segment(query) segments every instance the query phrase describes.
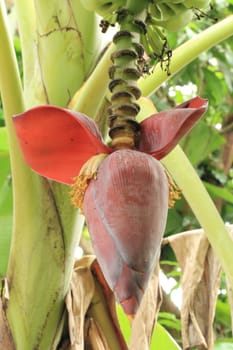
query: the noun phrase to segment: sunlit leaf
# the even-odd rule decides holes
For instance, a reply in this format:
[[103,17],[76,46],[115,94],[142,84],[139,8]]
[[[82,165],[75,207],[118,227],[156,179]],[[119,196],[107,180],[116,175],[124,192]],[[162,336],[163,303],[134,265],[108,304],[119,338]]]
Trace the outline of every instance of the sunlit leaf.
[[165,329],[166,328],[162,327],[158,322],[153,333],[152,340],[150,348],[152,350],[156,349],[163,350],[181,350],[181,348],[177,343]]
[[129,342],[131,334],[131,329],[130,322],[128,318],[124,312],[121,306],[119,305],[117,305],[116,309],[117,311],[118,319],[122,333],[127,343]]
[[[181,350],[181,348],[177,343],[166,330],[160,323],[157,323],[154,329],[151,342],[150,349],[153,350],[157,349],[162,350]],[[128,342],[130,338],[131,330],[129,321],[127,317],[124,313],[122,309],[123,308],[118,307],[117,309],[118,317],[123,334],[127,342]]]
[[215,342],[214,349],[215,350],[233,350],[233,341],[231,338],[228,343],[225,338],[222,342],[220,341],[216,343]]
[[175,329],[179,331],[181,330],[181,324],[179,319],[177,319],[175,315],[167,312],[160,312],[158,318],[159,324],[166,327]]

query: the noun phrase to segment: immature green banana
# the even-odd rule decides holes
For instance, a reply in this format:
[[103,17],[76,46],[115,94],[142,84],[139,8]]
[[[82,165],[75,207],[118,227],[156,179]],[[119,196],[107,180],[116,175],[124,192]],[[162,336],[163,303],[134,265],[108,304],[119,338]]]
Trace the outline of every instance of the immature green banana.
[[[155,26],[160,26],[168,30],[172,31],[176,31],[182,28],[188,24],[192,20],[193,14],[193,9],[206,8],[209,4],[210,0],[172,0],[168,1],[164,0],[154,0],[150,2],[144,2],[145,9],[147,9],[148,15],[148,21]],[[91,11],[94,11],[104,18],[106,20],[115,23],[116,19],[116,11],[125,7],[127,8],[129,1],[117,0],[110,2],[106,0],[81,0],[81,2],[85,8]]]
[[110,15],[115,11],[120,8],[125,4],[125,1],[121,0],[110,1],[102,0],[81,0],[82,5],[88,10],[93,11],[94,11],[101,16],[104,17],[108,15]]
[[147,55],[152,58],[156,57],[156,59],[163,60],[165,57],[165,60],[169,59],[169,53],[170,51],[167,46],[166,36],[163,34],[163,30],[177,31],[183,28],[192,20],[194,14],[193,9],[206,8],[209,4],[210,0],[149,0],[143,2],[143,3],[138,0],[129,0],[125,1],[121,0],[110,1],[106,0],[80,0],[84,7],[89,10],[94,11],[103,17],[104,20],[112,24],[118,21],[118,10],[127,9],[133,13],[134,9],[134,5],[139,4],[140,9],[144,8],[147,12],[147,16],[145,22],[146,32],[140,35],[140,40]]
[[167,19],[165,20],[157,20],[153,18],[152,21],[153,24],[166,29],[170,31],[177,31],[181,29],[187,25],[192,19],[193,18],[193,14],[192,10],[188,9],[185,9],[185,10],[175,14]]
[[[147,12],[146,27],[146,33],[140,35],[140,39],[146,53],[146,54],[152,57],[162,58],[169,55],[169,50],[166,45],[166,38],[162,31],[163,29],[171,31],[178,31],[187,25],[193,19],[193,9],[207,8],[209,4],[210,0],[152,0],[150,1],[144,1],[143,3]],[[81,2],[86,9],[96,12],[104,18],[107,22],[114,23],[117,21],[117,10],[128,8],[129,4],[133,5],[133,0],[129,0],[125,1],[121,0],[110,1],[106,0],[81,0]]]
[[168,30],[176,31],[182,28],[188,24],[192,20],[193,14],[193,8],[205,8],[209,5],[209,0],[186,0],[184,1],[172,0],[168,2],[163,0],[159,1],[155,1],[150,4],[148,11],[152,17],[150,19],[153,24],[160,26]]
[[210,2],[209,0],[186,0],[182,3],[188,8],[194,8],[203,9],[207,7],[208,7],[208,6]]
[[158,27],[154,26],[148,26],[147,31],[147,40],[149,44],[148,46],[150,51],[151,52],[146,51],[147,53],[148,54],[160,56],[164,49],[166,44],[166,38]]
[[177,14],[182,12],[188,9],[182,4],[159,3],[157,4],[151,4],[151,6],[149,8],[149,12],[153,18],[157,19],[158,20],[164,20],[162,21],[168,20],[172,17],[176,16]]

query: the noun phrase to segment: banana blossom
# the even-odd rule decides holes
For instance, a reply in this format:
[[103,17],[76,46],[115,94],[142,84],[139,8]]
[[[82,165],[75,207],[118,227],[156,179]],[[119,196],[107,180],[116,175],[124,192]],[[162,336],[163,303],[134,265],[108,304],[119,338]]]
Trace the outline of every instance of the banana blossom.
[[[169,202],[169,183],[168,178],[159,160],[165,156],[177,145],[179,141],[194,125],[207,109],[207,100],[196,97],[170,110],[166,110],[155,114],[144,120],[140,125],[140,141],[138,149],[123,149],[115,150],[103,143],[101,135],[95,122],[84,114],[50,105],[40,106],[13,117],[14,125],[26,163],[36,172],[45,177],[68,185],[73,186],[74,203],[81,206],[86,219],[94,250],[104,275],[110,287],[115,293],[125,312],[130,316],[134,316],[137,310],[152,272],[159,257],[161,241],[165,229],[167,213]],[[74,197],[80,197],[80,192],[83,197],[80,205],[80,200]],[[82,187],[85,182],[86,186]]]

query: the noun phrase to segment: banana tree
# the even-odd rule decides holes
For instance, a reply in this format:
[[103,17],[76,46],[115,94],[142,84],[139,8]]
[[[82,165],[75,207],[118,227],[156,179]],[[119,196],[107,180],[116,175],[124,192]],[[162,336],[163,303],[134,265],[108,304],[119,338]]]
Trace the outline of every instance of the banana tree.
[[[15,0],[15,6],[23,60],[23,82],[21,82],[12,42],[7,14],[3,0],[0,4],[0,87],[10,151],[14,204],[14,217],[8,265],[2,288],[0,324],[1,344],[5,349],[128,349],[120,328],[115,309],[115,296],[132,322],[132,337],[130,347],[136,349],[133,331],[143,296],[157,264],[169,205],[177,198],[177,191],[171,177],[175,180],[203,228],[233,288],[232,261],[232,239],[216,209],[190,163],[177,144],[206,111],[207,101],[198,97],[181,104],[174,109],[157,113],[149,99],[145,101],[141,96],[149,96],[162,84],[200,54],[233,34],[233,16],[229,17],[207,29],[175,50],[171,55],[164,30],[179,30],[191,21],[194,9],[208,6],[208,1],[117,1],[41,1]],[[92,257],[86,257],[75,263],[75,254],[84,226],[84,216],[88,227],[97,261]],[[112,24],[116,29],[111,43],[105,48],[105,33]],[[168,344],[169,349],[180,347],[171,340]],[[108,121],[109,136],[105,133]],[[151,331],[156,318],[154,314]],[[148,304],[143,310],[148,312]]]

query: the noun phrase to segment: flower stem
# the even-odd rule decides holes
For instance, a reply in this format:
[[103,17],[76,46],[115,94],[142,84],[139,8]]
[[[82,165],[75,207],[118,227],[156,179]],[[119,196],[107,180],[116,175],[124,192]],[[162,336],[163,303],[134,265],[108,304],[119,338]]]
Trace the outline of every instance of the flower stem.
[[226,18],[218,23],[213,25],[174,50],[171,60],[170,67],[169,66],[171,75],[168,76],[166,72],[161,69],[160,65],[156,66],[152,74],[149,75],[145,78],[141,78],[138,83],[138,86],[141,90],[143,95],[146,96],[153,94],[165,81],[169,79],[173,76],[202,53],[224,40],[233,35],[233,15],[231,15]]
[[113,62],[113,64],[109,71],[110,80],[109,88],[112,94],[111,99],[111,105],[109,109],[109,123],[110,129],[109,134],[112,139],[111,146],[116,149],[124,147],[129,148],[136,148],[139,142],[139,125],[136,120],[136,116],[139,112],[140,108],[136,101],[141,95],[140,89],[137,86],[137,82],[142,73],[140,67],[139,63],[143,56],[144,50],[140,42],[140,34],[144,33],[146,29],[144,22],[146,17],[146,12],[143,7],[136,15],[128,9],[118,10],[118,22],[120,25],[120,29],[115,35],[113,39],[115,46],[115,50],[111,57]]

